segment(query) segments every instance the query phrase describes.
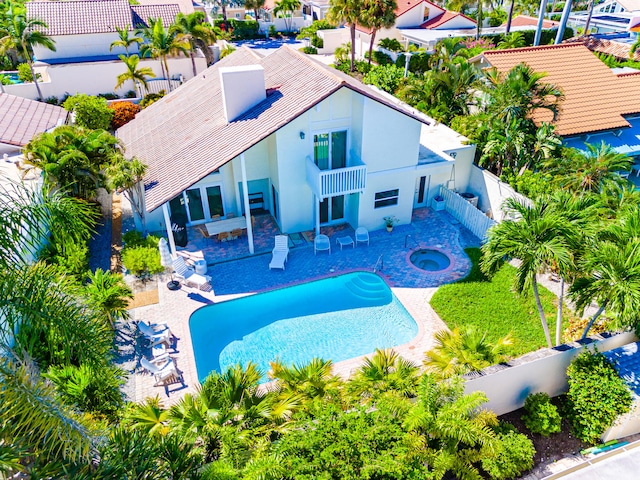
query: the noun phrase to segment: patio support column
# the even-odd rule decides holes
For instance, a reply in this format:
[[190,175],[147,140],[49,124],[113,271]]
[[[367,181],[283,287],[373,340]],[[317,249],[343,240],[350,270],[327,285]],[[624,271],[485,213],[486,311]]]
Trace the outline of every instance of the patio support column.
[[541,0],[540,5],[539,14],[536,32],[535,34],[533,46],[539,46],[541,38],[541,33],[543,26],[543,22],[545,17],[547,2],[547,0]]
[[320,234],[320,201],[319,197],[315,196],[315,201],[316,199],[315,206],[315,233],[316,235]]
[[176,247],[171,226],[171,223],[169,210],[169,206],[168,202],[162,205],[162,207],[164,218],[170,249],[172,256],[176,256]]
[[242,180],[243,190],[243,199],[245,214],[246,225],[248,242],[249,252],[254,255],[254,250],[253,235],[251,217],[247,180],[245,160],[244,152],[240,155],[241,169]]

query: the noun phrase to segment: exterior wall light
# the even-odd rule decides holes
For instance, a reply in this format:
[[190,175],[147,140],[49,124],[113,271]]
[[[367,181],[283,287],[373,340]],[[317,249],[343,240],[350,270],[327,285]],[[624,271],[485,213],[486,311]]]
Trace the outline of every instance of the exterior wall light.
[[300,139],[304,140],[305,138],[305,133],[304,131],[300,131],[299,133]]

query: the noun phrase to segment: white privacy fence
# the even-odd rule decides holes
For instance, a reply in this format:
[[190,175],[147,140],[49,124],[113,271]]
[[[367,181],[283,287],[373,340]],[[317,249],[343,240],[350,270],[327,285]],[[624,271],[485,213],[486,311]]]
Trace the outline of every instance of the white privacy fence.
[[485,215],[482,211],[475,207],[464,198],[458,194],[442,185],[440,188],[440,194],[444,199],[446,211],[459,221],[464,226],[480,239],[484,239],[486,235],[487,230],[496,223],[496,222]]

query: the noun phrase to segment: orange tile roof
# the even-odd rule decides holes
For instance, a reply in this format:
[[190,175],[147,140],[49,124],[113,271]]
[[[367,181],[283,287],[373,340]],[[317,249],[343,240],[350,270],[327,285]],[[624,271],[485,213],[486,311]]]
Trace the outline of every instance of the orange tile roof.
[[[562,43],[577,43],[582,44],[592,51],[608,54],[620,59],[628,60],[631,44],[591,36],[583,37],[574,37],[566,40]],[[640,61],[640,48],[634,54],[633,60]]]
[[420,25],[420,28],[427,29],[436,29],[449,21],[459,16],[463,17],[471,21],[475,24],[476,22],[472,19],[458,12],[450,11],[446,11],[441,14],[435,17]]
[[[537,27],[538,17],[534,17],[523,15],[519,15],[513,18],[512,17],[511,27],[521,27],[526,26]],[[543,22],[543,28],[551,28],[559,25],[559,22],[554,21],[545,19]],[[506,21],[501,25],[506,27]]]
[[[152,211],[198,181],[258,143],[340,89],[347,88],[423,123],[430,123],[427,118],[404,104],[396,103],[355,79],[308,57],[292,48],[284,46],[264,58],[246,47],[242,47],[136,115],[136,118],[116,131],[118,138],[123,141],[128,157],[137,156],[149,166],[145,178],[145,198],[147,211]],[[231,122],[227,122],[223,112],[223,102],[219,71],[221,67],[242,66],[261,65],[264,69],[267,98]]]
[[56,127],[59,122],[65,122],[69,113],[61,107],[4,93],[0,93],[0,143],[16,146],[24,146],[37,134]]
[[[580,44],[563,44],[547,46],[487,51],[480,55],[492,66],[505,73],[520,63],[525,63],[535,71],[548,73],[543,81],[554,84],[562,90],[565,97],[555,124],[557,133],[564,136],[601,131],[630,126],[622,115],[640,112],[640,75],[616,75],[587,48]],[[534,113],[533,119],[538,123],[552,120],[552,113],[543,110]]]

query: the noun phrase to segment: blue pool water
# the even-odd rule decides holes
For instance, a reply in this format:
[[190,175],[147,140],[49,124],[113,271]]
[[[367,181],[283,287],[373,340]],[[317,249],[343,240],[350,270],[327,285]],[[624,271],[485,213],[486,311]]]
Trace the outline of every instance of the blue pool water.
[[419,327],[382,279],[375,274],[359,272],[325,279],[203,307],[193,313],[190,319],[190,328],[198,376],[201,382],[212,371],[220,372],[237,363],[245,365],[252,360],[263,372],[265,382],[270,361],[278,358],[286,364],[302,365],[317,357],[335,362],[367,354],[378,348],[384,349],[408,342],[417,335]]

